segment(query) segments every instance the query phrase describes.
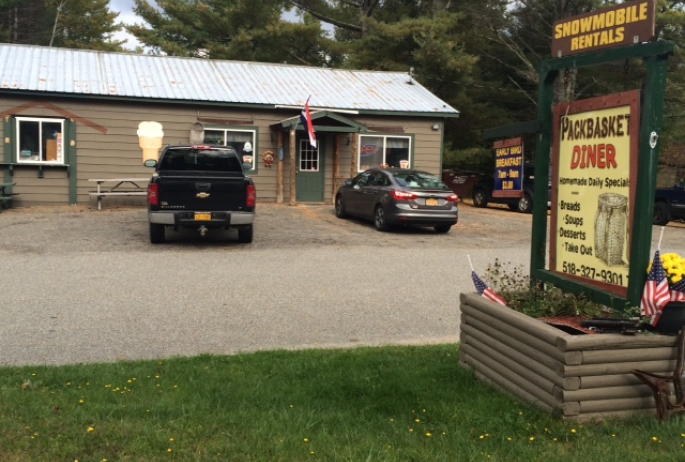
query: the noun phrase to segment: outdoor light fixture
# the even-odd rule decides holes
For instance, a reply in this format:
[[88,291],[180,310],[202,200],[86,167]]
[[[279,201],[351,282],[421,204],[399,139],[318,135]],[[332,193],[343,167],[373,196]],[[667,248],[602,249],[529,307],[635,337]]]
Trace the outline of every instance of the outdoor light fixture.
[[436,131],[440,129],[440,125],[438,124],[434,124],[432,127],[432,129]]

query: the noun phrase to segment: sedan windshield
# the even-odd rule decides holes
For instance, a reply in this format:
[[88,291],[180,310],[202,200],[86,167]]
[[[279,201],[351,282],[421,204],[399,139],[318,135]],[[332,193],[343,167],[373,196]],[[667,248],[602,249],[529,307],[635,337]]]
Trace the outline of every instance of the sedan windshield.
[[422,189],[445,190],[450,190],[441,180],[434,176],[423,172],[403,172],[394,174],[394,177],[401,186],[404,187]]

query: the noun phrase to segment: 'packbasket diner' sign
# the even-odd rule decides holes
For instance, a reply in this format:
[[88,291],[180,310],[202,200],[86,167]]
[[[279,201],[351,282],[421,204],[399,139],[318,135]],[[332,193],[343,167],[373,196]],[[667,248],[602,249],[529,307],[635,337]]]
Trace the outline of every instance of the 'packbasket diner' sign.
[[553,180],[550,247],[550,269],[571,278],[625,297],[628,283],[631,241],[631,221],[633,216],[637,173],[640,90],[625,92],[556,106],[554,119]]
[[653,40],[655,23],[655,0],[640,0],[632,2],[628,2],[609,8],[604,8],[588,13],[558,20],[553,24],[552,57],[559,58],[565,56],[595,51],[600,49],[630,45]]

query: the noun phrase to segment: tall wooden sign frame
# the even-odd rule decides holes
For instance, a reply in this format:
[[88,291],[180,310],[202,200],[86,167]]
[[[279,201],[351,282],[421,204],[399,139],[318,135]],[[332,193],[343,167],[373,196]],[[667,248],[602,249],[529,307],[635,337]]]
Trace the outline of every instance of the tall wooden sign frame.
[[553,137],[553,97],[554,83],[561,70],[587,67],[631,59],[643,59],[647,72],[641,99],[637,169],[638,173],[634,193],[635,197],[630,225],[632,237],[628,248],[629,262],[629,280],[625,291],[609,291],[595,285],[583,282],[581,278],[572,277],[547,268],[547,204],[543,201],[534,201],[530,274],[532,279],[550,283],[568,292],[585,294],[592,300],[619,310],[632,306],[639,306],[644,285],[651,251],[652,221],[654,210],[654,196],[659,148],[658,135],[661,131],[663,107],[667,73],[668,57],[674,52],[674,44],[666,41],[656,41],[543,61],[538,68],[539,85],[538,96],[538,118],[541,122],[536,144],[534,197],[546,197],[547,193]]

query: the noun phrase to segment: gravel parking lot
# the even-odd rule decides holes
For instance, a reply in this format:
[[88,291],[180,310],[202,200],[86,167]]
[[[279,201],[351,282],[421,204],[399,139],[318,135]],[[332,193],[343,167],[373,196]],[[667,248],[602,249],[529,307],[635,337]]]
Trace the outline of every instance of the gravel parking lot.
[[[193,231],[170,232],[168,244],[149,245],[145,208],[71,207],[12,209],[0,212],[0,257],[4,271],[2,293],[4,318],[0,326],[0,365],[58,364],[158,358],[205,353],[229,354],[267,349],[324,348],[392,344],[418,344],[459,341],[458,296],[463,291],[473,292],[467,255],[481,274],[495,258],[528,266],[532,215],[524,215],[501,208],[478,209],[462,204],[459,224],[446,235],[435,234],[432,229],[403,229],[389,233],[378,233],[369,222],[336,219],[332,206],[296,206],[259,204],[253,245],[238,244],[236,235],[210,234],[203,240]],[[681,225],[669,226],[663,241],[683,243]]]

